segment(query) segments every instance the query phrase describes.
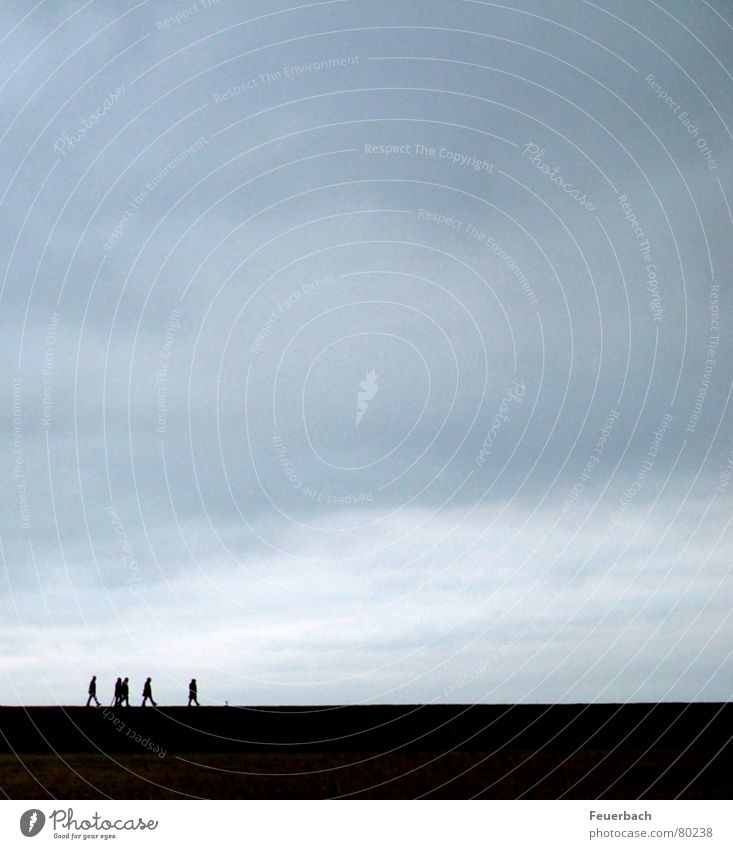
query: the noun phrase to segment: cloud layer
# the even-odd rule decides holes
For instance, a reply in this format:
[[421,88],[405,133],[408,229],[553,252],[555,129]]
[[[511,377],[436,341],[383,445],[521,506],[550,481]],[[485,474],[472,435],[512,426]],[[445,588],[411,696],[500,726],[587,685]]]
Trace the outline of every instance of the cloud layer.
[[726,355],[730,321],[731,78],[723,67],[732,27],[712,7],[619,9],[534,2],[517,10],[480,3],[315,3],[293,8],[268,0],[249,16],[239,5],[98,3],[81,15],[73,4],[4,4],[0,13],[2,122],[0,348],[4,386],[6,485],[1,492],[0,703],[69,703],[82,698],[88,678],[153,677],[159,702],[181,701],[194,674],[204,703],[724,700],[730,698],[731,359]]

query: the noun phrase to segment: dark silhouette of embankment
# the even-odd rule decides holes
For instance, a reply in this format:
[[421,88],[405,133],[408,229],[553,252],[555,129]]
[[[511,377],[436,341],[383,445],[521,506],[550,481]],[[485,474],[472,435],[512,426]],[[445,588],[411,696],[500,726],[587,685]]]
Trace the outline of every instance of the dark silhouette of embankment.
[[[417,795],[554,798],[565,795],[580,798],[673,798],[677,796],[729,799],[733,786],[725,765],[731,759],[732,703],[653,704],[539,705],[392,705],[325,707],[170,707],[146,708],[0,707],[0,787],[10,786],[5,773],[30,757],[84,756],[87,770],[106,769],[130,756],[142,764],[137,790],[106,786],[92,774],[87,780],[94,790],[121,798],[197,795],[213,797],[264,796],[315,797],[347,794],[405,798]],[[165,774],[162,785],[154,776]]]

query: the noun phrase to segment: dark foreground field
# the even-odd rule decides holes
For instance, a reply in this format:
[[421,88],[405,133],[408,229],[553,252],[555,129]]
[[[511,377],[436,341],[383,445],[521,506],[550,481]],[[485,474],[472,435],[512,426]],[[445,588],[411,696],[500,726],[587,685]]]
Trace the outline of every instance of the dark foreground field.
[[93,709],[56,707],[0,708],[0,794],[10,798],[328,798],[332,797],[399,798],[731,798],[730,754],[733,712],[731,704],[354,706],[348,707]]

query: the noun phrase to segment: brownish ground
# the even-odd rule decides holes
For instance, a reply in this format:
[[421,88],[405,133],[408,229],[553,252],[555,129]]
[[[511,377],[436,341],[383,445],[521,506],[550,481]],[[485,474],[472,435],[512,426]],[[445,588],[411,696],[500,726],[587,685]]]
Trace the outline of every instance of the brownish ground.
[[731,798],[733,784],[721,765],[710,765],[707,757],[665,751],[646,754],[627,750],[610,754],[595,749],[575,753],[510,751],[493,755],[478,751],[449,753],[411,752],[377,756],[366,753],[346,752],[271,754],[183,754],[160,757],[151,754],[97,755],[88,754],[50,755],[0,755],[0,795],[14,799],[39,798],[81,799],[112,798],[332,798],[351,794],[363,798],[414,798],[427,795],[436,798],[559,798],[672,798],[680,794],[686,798]]
[[76,799],[91,798],[331,798],[335,797],[412,798],[427,796],[447,798],[732,798],[733,788],[729,765],[732,748],[733,703],[631,703],[578,705],[438,705],[174,707],[107,709],[55,706],[0,707],[0,797]]

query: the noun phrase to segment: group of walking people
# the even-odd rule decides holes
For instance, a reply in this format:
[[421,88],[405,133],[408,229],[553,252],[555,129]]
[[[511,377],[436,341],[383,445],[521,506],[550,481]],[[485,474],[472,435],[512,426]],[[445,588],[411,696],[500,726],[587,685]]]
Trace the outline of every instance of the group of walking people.
[[[115,684],[114,693],[114,707],[129,706],[129,677],[124,678],[118,677]],[[157,707],[157,702],[154,701],[152,693],[152,680],[149,676],[145,682],[142,692],[142,707],[146,707],[148,699],[153,707]],[[94,700],[97,707],[101,706],[97,697],[96,684],[96,675],[94,675],[89,683],[87,706],[88,708]],[[197,683],[194,677],[189,684],[189,689],[188,706],[194,704],[200,707],[197,697]]]

